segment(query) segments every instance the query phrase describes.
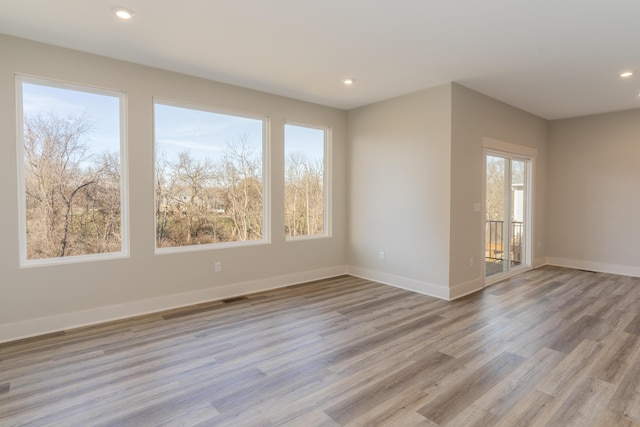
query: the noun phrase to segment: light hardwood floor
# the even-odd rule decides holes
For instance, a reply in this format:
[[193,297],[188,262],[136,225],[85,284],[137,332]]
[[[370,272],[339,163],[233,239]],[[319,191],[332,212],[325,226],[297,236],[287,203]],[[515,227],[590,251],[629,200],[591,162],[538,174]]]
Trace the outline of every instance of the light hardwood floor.
[[349,276],[345,276],[248,296],[244,299],[206,304],[0,345],[0,425],[122,426],[196,425],[207,426],[365,426],[374,425],[403,426],[640,426],[640,279],[634,278],[544,266],[451,303]]

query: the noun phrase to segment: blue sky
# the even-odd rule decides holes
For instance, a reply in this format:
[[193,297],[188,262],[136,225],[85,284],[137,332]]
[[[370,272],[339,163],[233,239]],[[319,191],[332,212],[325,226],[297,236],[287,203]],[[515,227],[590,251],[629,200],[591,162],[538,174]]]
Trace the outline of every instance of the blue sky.
[[[220,158],[229,141],[234,141],[245,135],[254,153],[258,154],[262,152],[262,140],[263,120],[256,118],[250,118],[173,105],[169,103],[155,102],[155,133],[156,155],[165,155],[168,160],[175,159],[178,153],[188,149],[192,155],[201,158],[207,157],[215,161]],[[308,156],[314,159],[324,159],[324,130],[293,125],[285,125],[285,155],[292,151],[299,151],[306,152]]]
[[[262,152],[263,119],[253,118],[177,106],[170,103],[156,102],[154,111],[156,155],[163,155],[169,160],[174,160],[181,151],[188,150],[196,158],[209,158],[214,161],[218,160],[229,141],[234,141],[245,135],[255,154],[259,156]],[[120,96],[94,92],[70,89],[23,81],[22,87],[23,112],[24,116],[54,113],[60,117],[80,116],[86,114],[96,123],[86,137],[92,153],[100,153],[104,151],[118,152],[120,147]],[[285,157],[291,152],[303,152],[312,159],[322,160],[324,156],[324,129],[288,124],[285,127]]]
[[262,152],[262,141],[263,120],[223,114],[196,109],[182,107],[156,102],[154,116],[156,156],[163,155],[169,160],[175,159],[180,152],[187,150],[196,158],[208,158],[216,162],[222,155],[229,142],[236,141],[246,135],[248,143],[255,154],[260,156]]
[[120,99],[117,95],[111,96],[107,95],[23,82],[22,87],[23,112],[24,116],[53,113],[62,118],[76,116],[80,116],[86,113],[95,124],[86,137],[92,153],[100,153],[105,151],[118,152],[120,148]]
[[285,125],[285,157],[286,159],[291,152],[304,152],[311,160],[322,160],[324,157],[324,147],[325,131],[324,129],[320,129],[288,124],[289,125]]

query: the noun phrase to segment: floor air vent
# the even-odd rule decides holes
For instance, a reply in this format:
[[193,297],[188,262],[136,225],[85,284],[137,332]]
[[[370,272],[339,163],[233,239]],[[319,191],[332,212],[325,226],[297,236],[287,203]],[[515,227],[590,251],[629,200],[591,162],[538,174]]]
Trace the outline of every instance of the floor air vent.
[[240,296],[236,297],[225,299],[222,300],[223,303],[230,303],[248,299],[246,296]]

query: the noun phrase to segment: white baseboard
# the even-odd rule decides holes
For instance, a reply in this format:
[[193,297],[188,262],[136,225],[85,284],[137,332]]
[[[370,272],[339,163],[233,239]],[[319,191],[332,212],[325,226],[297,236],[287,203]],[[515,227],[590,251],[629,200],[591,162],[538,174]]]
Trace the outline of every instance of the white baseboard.
[[547,257],[542,257],[535,259],[533,263],[533,268],[538,268],[549,264],[548,259]]
[[596,262],[561,258],[549,257],[547,259],[547,264],[555,266],[600,272],[627,276],[640,277],[640,267],[611,264]]
[[399,288],[442,299],[449,300],[450,296],[448,287],[443,286],[395,275],[362,268],[353,266],[347,266],[347,273],[354,276]]
[[304,272],[204,289],[185,293],[175,294],[87,310],[34,319],[15,323],[0,325],[0,343],[86,326],[157,312],[180,307],[244,295],[316,280],[347,274],[347,266],[335,267]]
[[484,281],[481,277],[467,282],[452,286],[450,289],[450,295],[449,300],[454,300],[465,296],[479,291],[483,289],[484,285]]

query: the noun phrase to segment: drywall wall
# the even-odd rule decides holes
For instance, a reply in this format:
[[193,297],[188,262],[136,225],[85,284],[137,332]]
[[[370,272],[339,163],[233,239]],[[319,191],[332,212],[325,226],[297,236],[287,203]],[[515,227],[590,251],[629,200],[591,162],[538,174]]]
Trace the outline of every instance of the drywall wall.
[[[546,190],[548,121],[456,84],[452,84],[452,97],[451,178],[451,236],[449,261],[451,296],[456,297],[481,288],[485,282],[481,272],[481,264],[485,257],[481,235],[484,219],[481,212],[474,212],[473,205],[482,201],[483,187],[483,139],[488,138],[537,149],[533,202],[534,206],[533,219],[534,263],[544,263],[545,247],[545,234]],[[474,257],[474,265],[470,266],[470,257]],[[539,240],[541,247],[536,247]]]
[[[348,117],[349,141],[349,241],[348,262],[351,273],[443,298],[448,298],[449,265],[450,194],[451,85],[447,84],[374,104],[350,111]],[[380,252],[384,252],[384,259],[380,259]]]
[[[484,284],[481,266],[484,259],[482,240],[483,216],[472,208],[481,201],[483,190],[483,139],[489,138],[536,149],[533,226],[535,247],[533,257],[537,264],[544,263],[544,248],[546,196],[547,121],[456,84],[449,84],[385,101],[350,111],[348,118],[349,140],[349,271],[355,274],[444,298],[455,298],[482,288]],[[385,251],[385,260],[380,259],[380,251]],[[475,265],[470,266],[469,261],[473,256]]]
[[629,275],[640,276],[640,189],[640,109],[550,122],[549,166],[548,247],[549,262],[556,265]]
[[[87,323],[211,299],[343,273],[346,247],[346,112],[312,104],[52,46],[0,35],[0,150],[0,185],[2,237],[0,243],[0,341],[56,330]],[[16,73],[105,88],[126,93],[128,113],[129,204],[130,222],[130,257],[124,259],[24,268],[19,267],[16,149]],[[271,242],[266,244],[174,254],[154,255],[154,217],[152,113],[153,96],[270,117],[270,158]],[[283,127],[285,120],[331,127],[333,136],[332,163],[332,237],[286,242],[284,235],[283,193],[284,181]],[[222,261],[223,271],[214,274],[214,261]]]

